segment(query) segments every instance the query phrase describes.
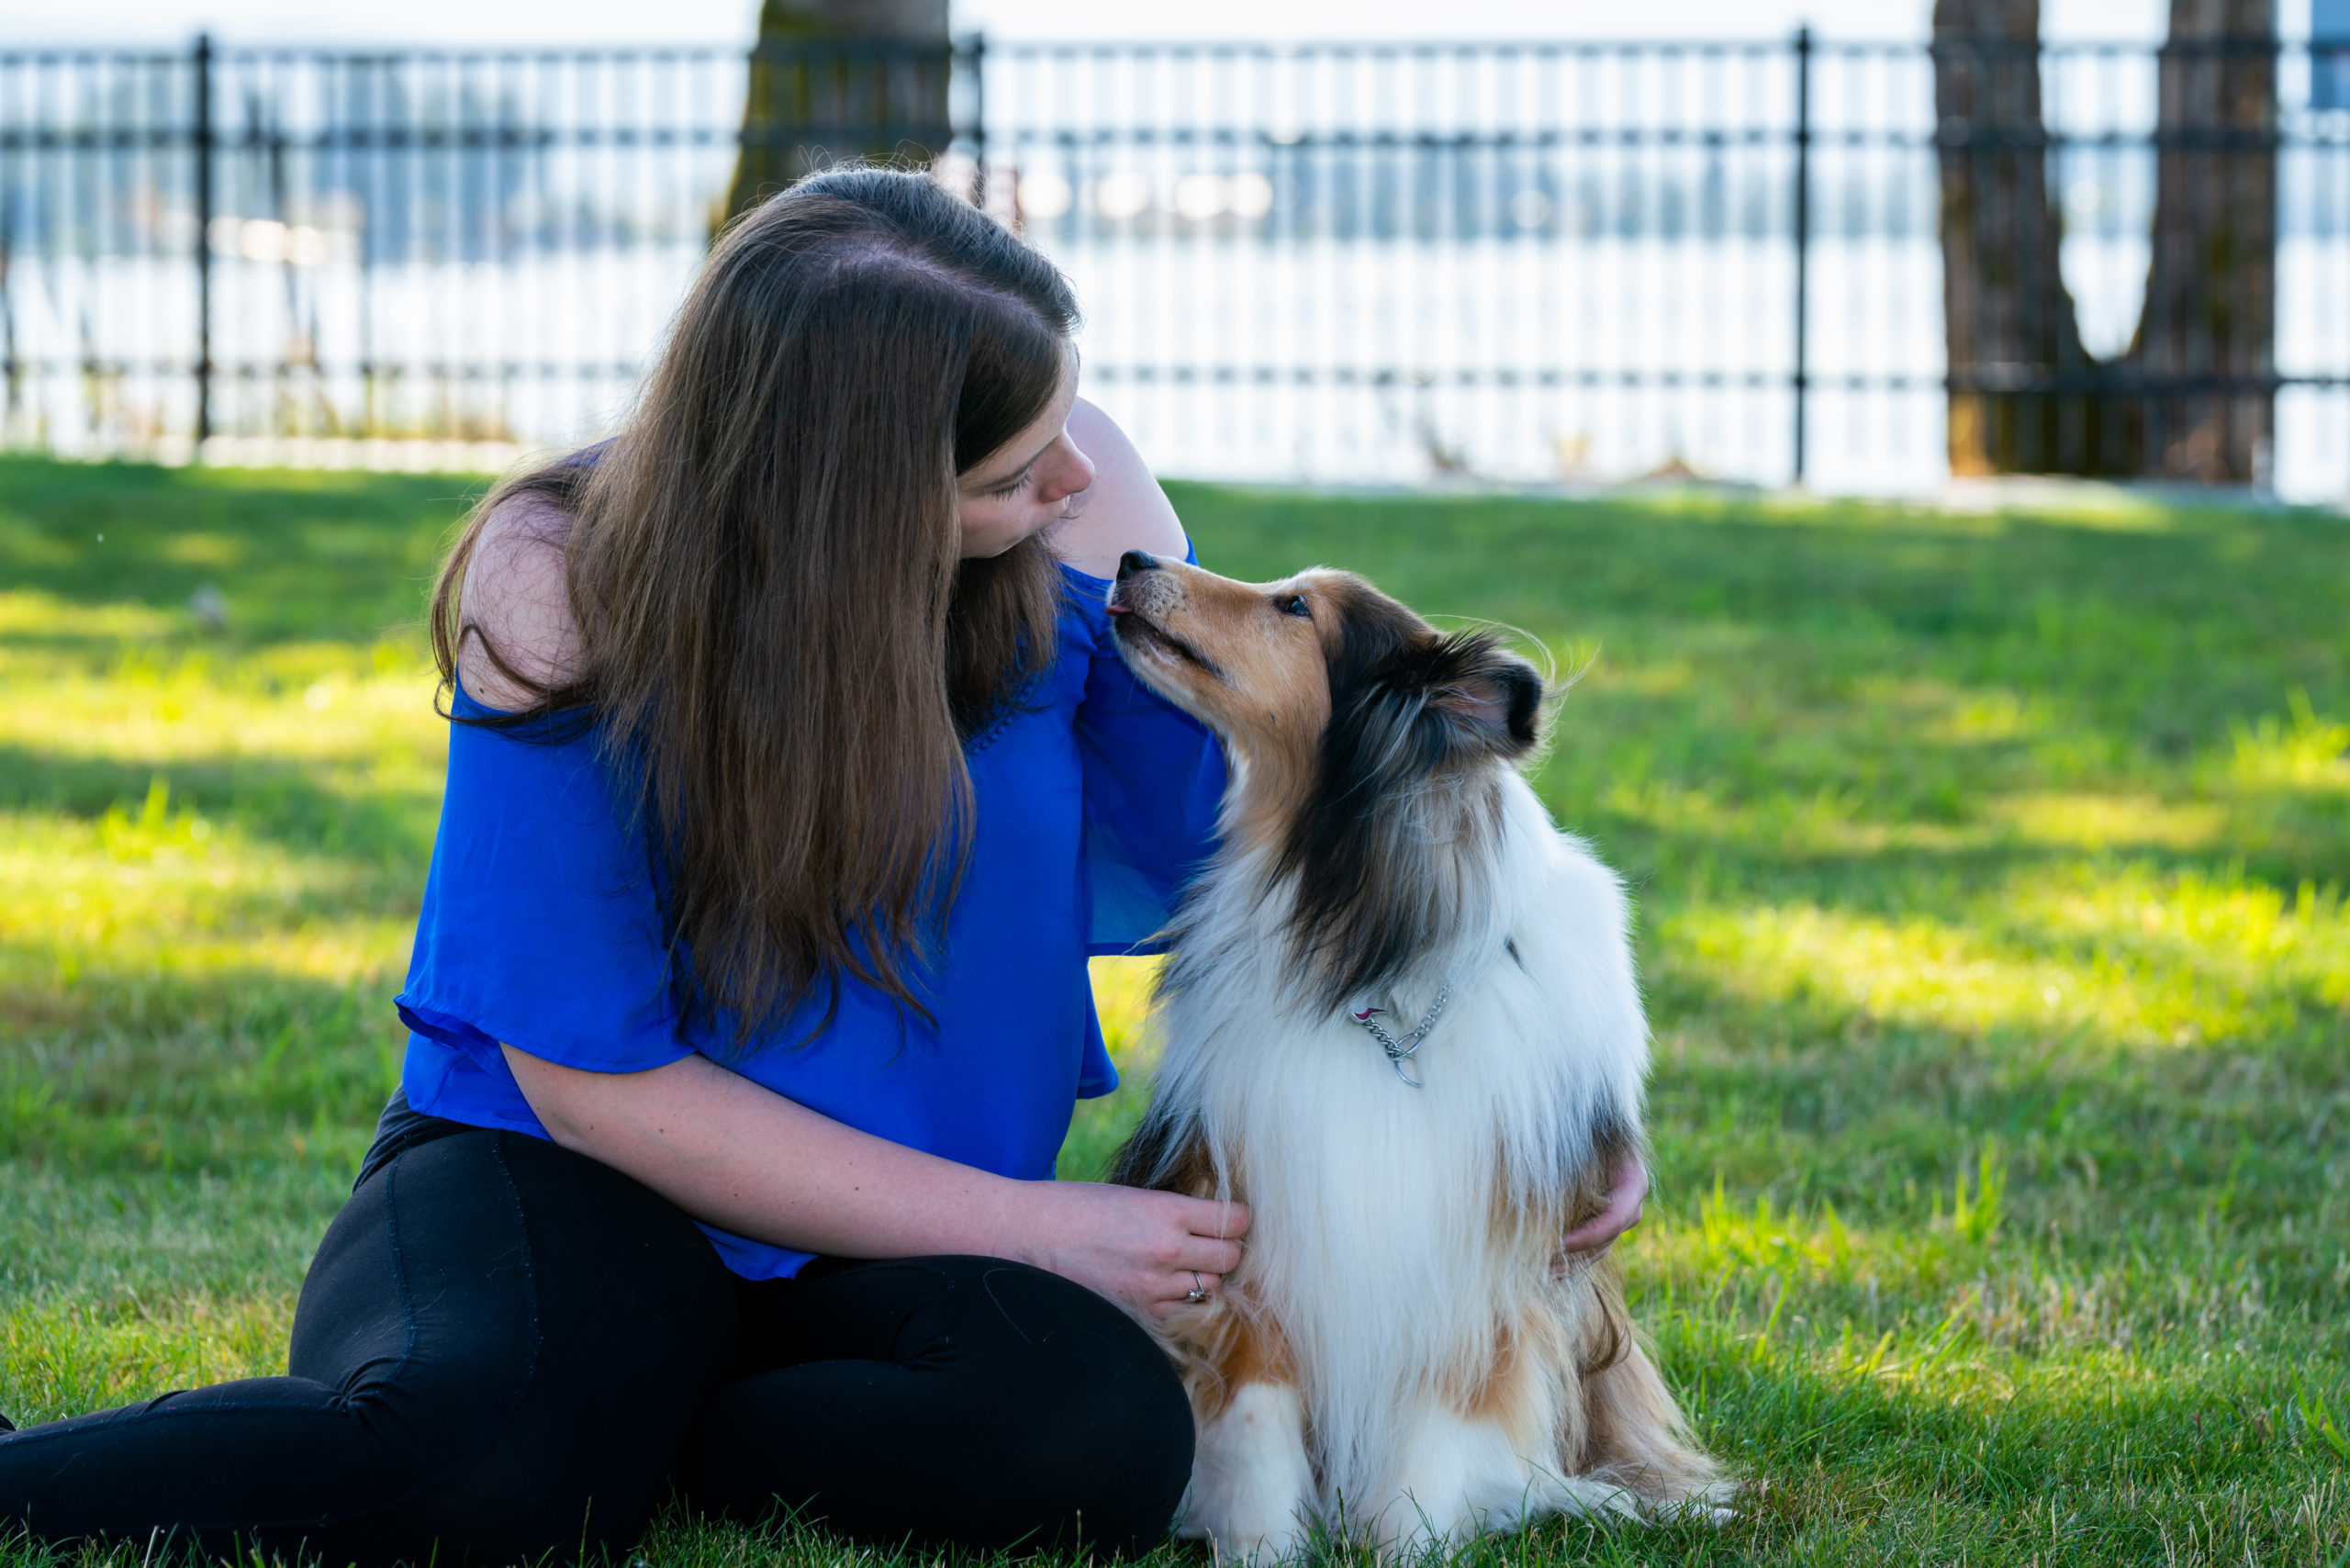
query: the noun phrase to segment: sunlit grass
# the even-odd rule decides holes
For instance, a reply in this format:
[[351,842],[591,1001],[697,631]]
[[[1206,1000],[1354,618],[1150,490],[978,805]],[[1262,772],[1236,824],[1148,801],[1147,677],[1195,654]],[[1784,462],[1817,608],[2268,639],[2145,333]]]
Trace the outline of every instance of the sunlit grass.
[[0,1327],[0,1359],[28,1371],[17,1392],[17,1407],[31,1412],[73,1412],[124,1404],[164,1389],[284,1373],[292,1305],[280,1292],[240,1300],[196,1294],[156,1306],[132,1302],[106,1314],[61,1303],[10,1316]]
[[1069,1179],[1097,1179],[1107,1171],[1114,1151],[1137,1123],[1147,1103],[1153,1045],[1147,1023],[1150,991],[1157,966],[1156,959],[1101,958],[1091,960],[1093,990],[1104,1040],[1120,1076],[1120,1088],[1109,1096],[1080,1102],[1057,1166],[1060,1175]]
[[[1623,1246],[1638,1312],[1706,1439],[1762,1485],[1727,1529],[1556,1525],[1470,1552],[1475,1563],[2344,1562],[2350,1551],[2350,530],[2323,518],[2184,513],[2120,496],[2086,515],[1964,515],[1788,501],[1565,505],[1506,500],[1325,500],[1177,487],[1176,499],[1210,565],[1259,577],[1320,559],[1359,567],[1422,608],[1505,621],[1576,671],[1539,789],[1631,882],[1657,1047],[1651,1218]],[[387,1005],[404,969],[446,752],[416,624],[434,554],[464,498],[451,480],[0,465],[0,1412],[34,1421],[208,1380],[280,1371],[295,1286],[396,1076],[404,1039]],[[1096,960],[1095,996],[1123,1088],[1078,1108],[1060,1171],[1096,1175],[1147,1097],[1149,960]],[[704,1528],[670,1515],[643,1549],[659,1564],[848,1562],[822,1531]],[[229,606],[224,631],[192,608],[207,584]]]
[[1905,1025],[1971,1033],[2060,1034],[2090,1042],[2148,1047],[2268,1036],[2294,1029],[2309,1008],[2339,1010],[2350,996],[2350,917],[2336,889],[2306,885],[2295,894],[2261,883],[2127,863],[2109,869],[2070,866],[2014,875],[1955,910],[1894,917],[1802,903],[1701,907],[1660,922],[1659,938],[1683,973],[1751,1004],[1807,1004]]

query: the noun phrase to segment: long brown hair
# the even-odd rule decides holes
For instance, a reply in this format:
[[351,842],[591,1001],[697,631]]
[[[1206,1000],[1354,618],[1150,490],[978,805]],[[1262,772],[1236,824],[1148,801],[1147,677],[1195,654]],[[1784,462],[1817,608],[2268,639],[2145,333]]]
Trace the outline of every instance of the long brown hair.
[[822,995],[829,1022],[843,975],[865,981],[926,1016],[919,977],[968,853],[973,818],[962,744],[1051,659],[1061,579],[1035,537],[992,559],[958,560],[956,480],[1044,414],[1057,392],[1077,310],[1069,285],[1043,256],[920,174],[857,167],[816,174],[742,216],[719,240],[626,428],[614,441],[501,484],[478,507],[439,575],[431,623],[445,691],[466,636],[509,678],[517,672],[462,613],[462,584],[486,518],[508,498],[536,493],[569,510],[566,586],[584,655],[567,679],[521,683],[537,700],[498,722],[537,734],[550,718],[593,719],[616,777],[630,780],[655,855],[675,988],[688,1017],[721,1025],[738,1046]]

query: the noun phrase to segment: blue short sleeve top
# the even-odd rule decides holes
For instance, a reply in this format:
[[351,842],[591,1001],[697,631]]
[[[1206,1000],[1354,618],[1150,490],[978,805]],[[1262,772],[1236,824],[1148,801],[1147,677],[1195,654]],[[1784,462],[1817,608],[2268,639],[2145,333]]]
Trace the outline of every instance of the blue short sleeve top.
[[[837,1016],[819,1031],[820,1011],[783,1022],[768,1039],[733,1047],[684,1021],[670,982],[650,853],[591,730],[552,742],[470,724],[453,725],[447,786],[410,968],[397,1006],[411,1032],[402,1081],[413,1109],[461,1122],[547,1137],[506,1066],[499,1043],[576,1070],[620,1072],[651,1070],[699,1050],[805,1106],[873,1134],[1011,1178],[1047,1178],[1077,1099],[1106,1093],[1117,1085],[1093,1010],[1084,959],[1091,954],[1149,952],[1183,879],[1210,853],[1225,768],[1206,729],[1137,682],[1116,654],[1103,606],[1109,583],[1068,568],[1055,666],[966,749],[977,814],[970,858],[925,986],[934,1025],[851,979],[842,980]],[[793,1274],[810,1255],[704,1226],[729,1268],[752,1279]],[[490,712],[459,689],[454,711],[466,718]]]

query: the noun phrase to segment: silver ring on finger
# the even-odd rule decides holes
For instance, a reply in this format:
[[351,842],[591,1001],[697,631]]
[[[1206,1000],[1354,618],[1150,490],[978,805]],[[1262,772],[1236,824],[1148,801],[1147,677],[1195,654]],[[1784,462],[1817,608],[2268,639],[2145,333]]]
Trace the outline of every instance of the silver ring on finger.
[[1203,1303],[1207,1298],[1208,1294],[1199,1272],[1192,1271],[1193,1285],[1185,1297],[1186,1302],[1192,1305]]

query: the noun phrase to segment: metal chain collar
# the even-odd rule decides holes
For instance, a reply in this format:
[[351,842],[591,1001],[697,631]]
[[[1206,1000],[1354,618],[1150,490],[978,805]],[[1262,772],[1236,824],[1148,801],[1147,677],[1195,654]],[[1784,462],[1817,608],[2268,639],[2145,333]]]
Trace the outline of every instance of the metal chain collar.
[[1400,1041],[1374,1020],[1385,1009],[1371,1007],[1346,1014],[1350,1020],[1366,1029],[1381,1046],[1399,1079],[1411,1087],[1422,1087],[1422,1081],[1405,1071],[1405,1062],[1411,1061],[1435,1025],[1448,1002],[1452,988],[1449,980],[1439,991],[1426,1016]]

